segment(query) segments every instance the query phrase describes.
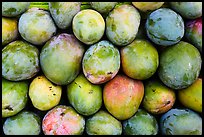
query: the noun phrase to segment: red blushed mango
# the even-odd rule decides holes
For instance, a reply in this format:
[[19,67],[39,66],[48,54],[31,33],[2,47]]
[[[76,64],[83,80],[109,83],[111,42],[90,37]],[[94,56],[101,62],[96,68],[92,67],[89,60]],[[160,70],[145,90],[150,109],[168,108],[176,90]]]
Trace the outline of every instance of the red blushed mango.
[[103,97],[104,103],[106,108],[109,112],[110,113],[119,120],[124,120],[129,118],[134,115],[134,114],[138,109],[141,103],[142,99],[144,95],[144,87],[142,81],[132,79],[124,75],[116,75],[115,77],[104,86]]

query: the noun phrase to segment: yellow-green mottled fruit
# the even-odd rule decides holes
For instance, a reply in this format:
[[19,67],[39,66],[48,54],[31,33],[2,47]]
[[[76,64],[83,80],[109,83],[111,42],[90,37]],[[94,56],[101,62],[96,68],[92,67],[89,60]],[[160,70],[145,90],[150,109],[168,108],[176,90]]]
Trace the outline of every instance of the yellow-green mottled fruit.
[[149,112],[153,114],[161,114],[166,112],[170,110],[173,106],[176,100],[176,95],[174,91],[170,88],[166,86],[160,81],[156,79],[150,79],[146,81],[145,80],[144,87],[144,97],[142,102],[142,106]]
[[118,46],[124,46],[131,43],[135,38],[138,31],[139,26],[140,22],[140,15],[138,11],[134,6],[125,4],[116,7],[112,10],[106,18],[106,34],[108,39],[114,44]]
[[19,22],[15,19],[10,18],[2,17],[2,44],[3,46],[13,41],[17,38],[18,34],[18,28],[17,23]]
[[17,82],[11,81],[5,80],[7,79],[2,78],[2,117],[9,117],[15,115],[19,112],[26,106],[28,96],[27,98],[27,96],[29,85],[29,83],[25,81]]
[[118,73],[120,66],[120,54],[118,49],[111,43],[109,41],[103,40],[91,46],[85,53],[83,58],[82,63],[83,72],[86,77],[91,83],[95,84],[99,84],[104,83],[110,80]]
[[23,39],[35,45],[41,45],[45,43],[47,41],[55,34],[57,29],[51,17],[49,12],[47,11],[36,8],[32,8],[30,9],[21,15],[18,26],[19,32]]
[[2,2],[2,15],[6,17],[15,17],[21,14],[27,10],[29,8],[30,2]]
[[126,46],[121,49],[121,57],[122,67],[125,74],[134,79],[137,79],[142,80],[150,78],[156,71],[159,65],[159,56],[157,50],[149,41],[145,40],[136,39],[130,44]]
[[58,85],[66,85],[70,83],[76,78],[80,71],[81,67],[81,61],[85,50],[81,42],[79,41],[71,34],[70,34],[63,33],[58,35],[51,38],[43,47],[40,54],[40,64],[43,72],[46,77],[52,82]]
[[182,41],[177,44],[164,49],[161,53],[160,56],[160,64],[158,68],[158,75],[162,82],[169,87],[173,89],[181,89],[186,88],[192,84],[198,78],[199,74],[200,74],[202,61],[200,53],[197,48],[192,45],[189,43]]
[[68,29],[66,28],[71,27],[71,23],[73,19],[73,18],[80,10],[81,2],[49,2],[49,10],[57,26],[61,29]]
[[88,116],[93,114],[97,112],[100,108],[102,105],[102,87],[101,89],[100,85],[95,85],[89,82],[83,74],[80,74],[72,83],[67,86],[67,93],[68,99],[70,103],[75,109],[80,114]]
[[13,81],[17,81],[29,79],[36,75],[39,71],[40,70],[39,57],[39,50],[34,46],[24,41],[17,40],[8,44],[8,45],[3,48],[2,53],[2,76],[7,79]]
[[86,131],[88,135],[121,135],[122,133],[122,126],[121,122],[107,112],[102,110],[101,110],[95,114],[91,117],[87,119],[86,124]]
[[94,10],[90,9],[86,9],[79,12],[74,16],[72,24],[72,27],[74,35],[82,42],[88,45],[94,44],[95,43],[99,41],[102,37],[104,33],[105,29],[105,22],[101,14]]
[[132,2],[133,5],[140,10],[144,12],[151,11],[159,8],[165,3],[163,2]]
[[62,90],[61,86],[59,86],[55,85],[48,80],[45,76],[37,76],[31,83],[29,87],[29,96],[34,107],[42,111],[45,111],[50,109],[59,104],[59,102],[61,98]]
[[39,135],[41,131],[41,120],[39,116],[35,113],[28,111],[23,111],[14,116],[7,118],[3,126],[3,130],[5,135]]
[[115,6],[118,2],[90,2],[91,7],[93,8],[99,12],[103,14],[105,14],[111,11]]
[[182,104],[186,107],[195,111],[202,113],[202,78],[198,78],[193,84],[188,87],[184,89],[178,90],[178,99],[181,103]]

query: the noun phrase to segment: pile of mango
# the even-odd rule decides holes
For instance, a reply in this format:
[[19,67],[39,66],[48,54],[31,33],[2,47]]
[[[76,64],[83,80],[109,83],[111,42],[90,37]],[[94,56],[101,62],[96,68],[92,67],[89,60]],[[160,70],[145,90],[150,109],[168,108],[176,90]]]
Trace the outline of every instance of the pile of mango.
[[201,71],[202,61],[202,2],[2,2],[2,122],[4,135],[202,135],[202,75]]

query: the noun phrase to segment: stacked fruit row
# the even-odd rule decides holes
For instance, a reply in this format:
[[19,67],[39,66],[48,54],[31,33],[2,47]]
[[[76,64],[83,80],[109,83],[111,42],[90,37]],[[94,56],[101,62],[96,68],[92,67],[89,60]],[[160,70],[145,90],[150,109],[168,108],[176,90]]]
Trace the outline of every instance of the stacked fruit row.
[[201,70],[202,60],[201,56],[202,50],[202,2],[32,2],[2,2],[2,105],[3,131],[5,135],[16,134],[24,135],[29,134],[37,135],[41,134],[50,135],[75,135],[79,134],[98,135],[150,135],[163,134],[167,135],[202,134],[202,79]]

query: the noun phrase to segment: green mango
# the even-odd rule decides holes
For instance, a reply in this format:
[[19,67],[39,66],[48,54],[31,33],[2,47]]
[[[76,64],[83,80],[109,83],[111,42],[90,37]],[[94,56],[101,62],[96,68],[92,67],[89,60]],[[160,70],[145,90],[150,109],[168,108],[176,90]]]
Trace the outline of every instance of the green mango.
[[28,98],[27,94],[29,89],[29,83],[26,81],[15,82],[13,81],[9,81],[3,78],[2,79],[2,116],[3,118],[13,116],[20,112],[23,108],[24,109],[27,103]]
[[66,29],[70,27],[71,27],[71,25],[73,18],[80,10],[81,2],[49,2],[49,10],[51,14],[51,15],[55,22],[58,27],[58,28],[62,29]]
[[160,64],[158,69],[158,73],[159,77],[164,84],[169,87],[173,89],[181,89],[186,88],[192,84],[198,77],[201,69],[201,62],[202,62],[200,53],[197,48],[192,45],[189,43],[182,41],[177,44],[166,48],[161,52],[160,57]]
[[106,82],[110,80],[118,73],[120,66],[120,53],[119,51],[113,44],[106,40],[103,40],[89,47],[86,51],[83,57],[82,64],[83,72],[85,76],[91,83],[96,84],[101,84]]
[[64,33],[62,33],[58,35],[53,37],[48,41],[46,43],[43,47],[40,54],[40,64],[43,72],[46,77],[52,82],[58,85],[66,85],[70,83],[76,78],[80,71],[81,67],[81,61],[85,50],[81,42],[78,41],[74,36],[75,35]]
[[195,112],[189,109],[174,108],[174,109],[169,110],[167,113],[163,114],[160,118],[160,124],[161,134],[164,135],[202,135],[202,119],[200,115],[199,115]]
[[123,131],[125,135],[157,135],[159,130],[158,123],[155,117],[144,110],[142,109],[138,109],[138,111],[130,118],[124,121],[123,122]]
[[40,69],[39,56],[39,50],[34,46],[29,43],[26,42],[21,40],[17,40],[17,41],[12,42],[3,48],[2,53],[2,75],[5,79],[13,81],[27,80],[33,77],[38,73]]
[[122,125],[120,121],[119,121],[107,112],[103,110],[101,110],[95,114],[87,119],[86,122],[86,133],[89,135],[121,135],[122,133]]
[[67,86],[67,93],[68,99],[70,103],[75,109],[78,113],[84,115],[88,116],[93,114],[95,113],[101,108],[102,104],[102,87],[101,89],[100,85],[95,85],[89,82],[83,74],[81,74],[77,76],[77,77],[74,81]]
[[21,112],[14,116],[7,118],[4,124],[3,125],[3,130],[5,135],[39,135],[41,131],[41,120],[39,116],[36,113],[24,110],[24,111]]

